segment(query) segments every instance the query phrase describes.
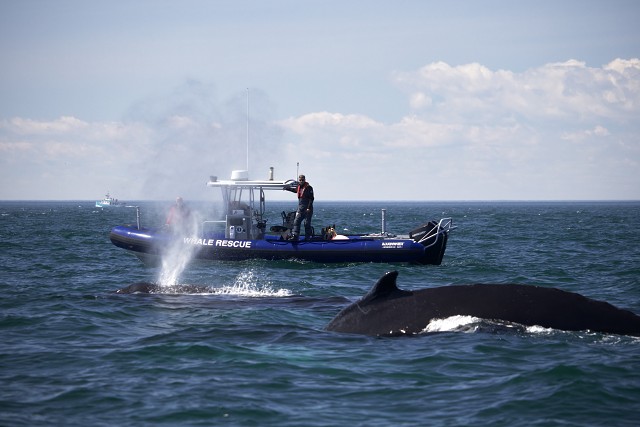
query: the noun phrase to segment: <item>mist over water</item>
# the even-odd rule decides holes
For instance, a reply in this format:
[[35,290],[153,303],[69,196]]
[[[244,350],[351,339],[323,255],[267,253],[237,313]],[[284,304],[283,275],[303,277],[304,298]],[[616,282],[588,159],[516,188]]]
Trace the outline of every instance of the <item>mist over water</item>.
[[169,226],[170,232],[174,234],[171,242],[163,253],[161,259],[161,268],[157,279],[157,283],[164,287],[172,287],[180,285],[180,276],[192,261],[199,246],[184,243],[184,239],[190,237],[197,237],[202,219],[200,213],[189,210],[188,217],[178,219],[178,222]]
[[158,277],[157,283],[165,287],[175,286],[180,284],[179,280],[182,273],[192,260],[194,255],[196,246],[194,245],[183,245],[181,240],[176,240],[167,250],[162,256],[161,267]]
[[[176,90],[140,102],[133,106],[128,115],[132,121],[143,123],[150,131],[145,142],[136,143],[137,158],[131,169],[137,175],[132,181],[140,186],[140,198],[155,200],[170,199],[180,194],[186,199],[205,200],[210,197],[210,191],[204,186],[210,174],[226,179],[234,169],[247,169],[247,92],[240,92],[226,100],[219,100],[215,86],[190,79]],[[275,122],[274,107],[266,95],[258,90],[252,90],[250,94],[251,104],[249,120],[250,161],[249,168],[251,176],[258,176],[260,171],[267,171],[270,165],[281,171],[283,157],[287,154],[283,142],[283,131]]]

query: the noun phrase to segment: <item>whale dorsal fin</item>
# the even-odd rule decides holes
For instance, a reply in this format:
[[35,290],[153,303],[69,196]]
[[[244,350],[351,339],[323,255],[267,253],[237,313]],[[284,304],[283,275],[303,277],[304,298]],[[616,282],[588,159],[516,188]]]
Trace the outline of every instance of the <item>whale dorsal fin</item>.
[[369,292],[362,299],[368,301],[379,298],[383,298],[388,296],[394,293],[399,291],[396,282],[398,275],[398,271],[391,271],[386,273],[377,281]]

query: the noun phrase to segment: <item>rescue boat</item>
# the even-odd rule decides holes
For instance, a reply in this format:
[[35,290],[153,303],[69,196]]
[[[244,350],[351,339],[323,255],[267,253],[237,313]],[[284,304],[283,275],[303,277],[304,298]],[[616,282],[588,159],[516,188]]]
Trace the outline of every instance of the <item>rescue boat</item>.
[[252,259],[281,260],[300,260],[323,263],[406,263],[440,265],[445,252],[449,233],[455,228],[451,217],[427,221],[404,235],[396,235],[386,231],[385,209],[382,210],[382,228],[380,232],[364,234],[338,234],[333,226],[327,226],[309,236],[301,236],[297,241],[289,238],[296,212],[282,212],[277,224],[267,228],[265,192],[279,190],[295,190],[298,184],[296,180],[277,181],[273,179],[273,168],[271,168],[268,180],[248,180],[248,171],[233,171],[229,180],[219,180],[213,175],[207,183],[208,187],[222,189],[223,213],[221,218],[203,221],[195,227],[162,227],[150,228],[141,226],[138,211],[136,224],[115,226],[110,233],[110,239],[113,244],[134,254],[145,263],[155,264],[165,256],[178,250],[189,254],[192,259],[200,261],[240,261]]

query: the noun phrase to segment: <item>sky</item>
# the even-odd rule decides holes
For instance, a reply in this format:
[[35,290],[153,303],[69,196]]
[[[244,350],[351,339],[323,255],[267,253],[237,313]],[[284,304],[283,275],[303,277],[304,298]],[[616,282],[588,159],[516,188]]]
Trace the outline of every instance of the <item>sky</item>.
[[234,169],[249,169],[250,179],[267,179],[269,167],[275,167],[275,179],[291,179],[304,172],[318,200],[640,200],[640,2],[613,0],[434,1],[424,0],[378,1],[304,1],[284,0],[256,1],[0,0],[0,200],[97,200],[107,192],[122,200],[170,200],[179,195],[187,199],[208,200],[213,190],[205,186],[210,175],[228,178]]

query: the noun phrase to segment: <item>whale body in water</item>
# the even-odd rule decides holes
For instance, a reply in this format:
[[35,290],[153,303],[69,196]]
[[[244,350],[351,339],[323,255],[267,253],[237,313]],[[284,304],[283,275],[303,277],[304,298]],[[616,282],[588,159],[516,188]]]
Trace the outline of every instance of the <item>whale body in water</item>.
[[399,289],[396,283],[398,272],[394,271],[385,274],[364,297],[342,310],[325,328],[330,331],[378,336],[392,336],[422,333],[433,319],[442,319],[456,315],[477,317],[488,320],[499,320],[530,326],[537,326],[569,331],[587,331],[640,336],[640,317],[630,311],[618,308],[606,302],[594,300],[575,293],[549,287],[514,284],[483,284],[455,285],[410,291]]
[[205,286],[191,285],[178,285],[166,286],[155,283],[147,282],[137,282],[114,292],[124,294],[143,294],[166,293],[188,294],[195,293],[207,293],[212,292],[210,288]]

